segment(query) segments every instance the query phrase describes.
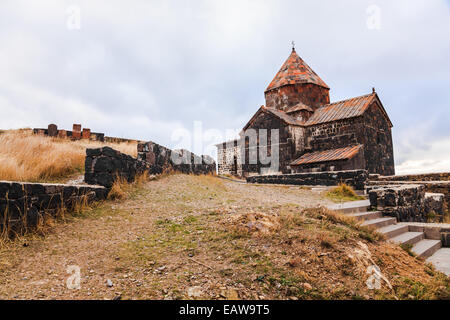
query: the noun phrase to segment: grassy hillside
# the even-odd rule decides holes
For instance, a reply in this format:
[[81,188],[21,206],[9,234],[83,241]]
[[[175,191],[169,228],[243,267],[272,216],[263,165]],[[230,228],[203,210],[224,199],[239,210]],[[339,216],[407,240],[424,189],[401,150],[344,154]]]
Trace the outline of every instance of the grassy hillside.
[[71,141],[66,139],[52,138],[32,134],[31,130],[17,130],[13,131],[6,131],[0,132],[0,180],[44,182],[61,182],[75,174],[82,174],[84,170],[85,148],[97,148],[103,146],[108,145],[120,151],[136,157],[137,149],[136,143],[130,143],[106,144],[99,142],[82,140],[76,141]]
[[[316,207],[330,203],[322,194],[300,187],[238,184],[211,176],[193,176],[176,174],[126,189],[127,199],[108,201],[90,209],[64,223],[58,222],[43,236],[31,234],[5,244],[0,250],[0,298],[84,299],[240,299],[450,299],[450,283],[448,278],[398,246],[384,241],[376,232],[360,227],[353,219]],[[70,290],[65,285],[68,265],[80,266],[82,280],[80,290]],[[365,283],[370,278],[366,268],[374,265],[378,266],[383,276],[380,289],[370,290]]]

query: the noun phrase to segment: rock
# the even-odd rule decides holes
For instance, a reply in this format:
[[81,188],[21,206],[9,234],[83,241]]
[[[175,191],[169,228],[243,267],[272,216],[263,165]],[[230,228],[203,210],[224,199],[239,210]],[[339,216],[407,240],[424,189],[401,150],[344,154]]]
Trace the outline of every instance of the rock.
[[114,284],[113,283],[110,279],[107,279],[106,283],[108,287],[113,287]]
[[197,298],[202,296],[203,292],[201,287],[199,286],[196,286],[188,288],[187,293],[189,297]]
[[229,289],[228,289],[225,287],[221,287],[221,292],[220,297],[224,298],[228,300],[239,300],[239,296],[237,291],[236,290],[231,288]]
[[226,296],[228,300],[239,300],[239,296],[237,291],[233,289],[228,289],[226,293]]
[[308,283],[303,283],[302,286],[305,290],[311,290],[314,288]]
[[328,256],[330,253],[328,252],[324,252],[326,253],[320,253],[319,252],[318,257]]

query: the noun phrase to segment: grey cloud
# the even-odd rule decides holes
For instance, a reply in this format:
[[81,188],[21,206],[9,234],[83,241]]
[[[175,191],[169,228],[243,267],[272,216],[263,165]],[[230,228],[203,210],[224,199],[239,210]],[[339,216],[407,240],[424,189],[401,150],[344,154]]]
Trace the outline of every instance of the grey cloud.
[[[47,1],[36,3],[28,1],[3,1],[0,5],[0,113],[0,127],[43,126],[52,121],[68,128],[74,122],[81,122],[92,129],[114,135],[154,140],[170,146],[172,130],[179,127],[191,129],[195,120],[202,120],[204,128],[228,129],[242,127],[264,101],[263,92],[290,52],[290,41],[295,39],[297,51],[331,88],[331,100],[339,100],[367,93],[375,86],[394,124],[394,139],[396,162],[399,166],[418,152],[434,150],[430,142],[450,138],[449,119],[450,98],[445,92],[450,84],[449,42],[450,12],[448,1],[419,1],[200,1],[196,2],[176,1]],[[73,4],[81,8],[81,30],[69,31],[66,27],[66,7]],[[367,7],[374,4],[381,8],[381,31],[370,30],[366,27]]]

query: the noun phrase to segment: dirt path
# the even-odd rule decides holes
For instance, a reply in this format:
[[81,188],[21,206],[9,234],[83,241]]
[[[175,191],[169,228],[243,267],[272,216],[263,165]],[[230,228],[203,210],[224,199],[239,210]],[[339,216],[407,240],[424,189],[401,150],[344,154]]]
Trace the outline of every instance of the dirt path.
[[[153,181],[133,193],[128,201],[108,202],[86,213],[84,217],[76,217],[65,223],[58,222],[46,236],[28,236],[4,247],[0,253],[0,299],[111,299],[119,296],[132,299],[147,298],[159,299],[187,297],[188,288],[208,283],[209,292],[202,293],[207,299],[229,294],[231,276],[225,273],[231,267],[224,257],[227,253],[221,254],[221,242],[214,244],[198,241],[207,237],[223,237],[223,230],[214,233],[217,217],[234,213],[277,210],[284,206],[312,207],[327,202],[316,193],[296,187],[277,187],[244,185],[208,177],[198,177],[175,175],[157,181]],[[73,274],[67,272],[70,266],[79,267],[81,276],[80,289],[68,289],[65,282]],[[194,288],[190,290],[191,296],[198,295]],[[216,277],[221,272],[225,272],[222,277]]]

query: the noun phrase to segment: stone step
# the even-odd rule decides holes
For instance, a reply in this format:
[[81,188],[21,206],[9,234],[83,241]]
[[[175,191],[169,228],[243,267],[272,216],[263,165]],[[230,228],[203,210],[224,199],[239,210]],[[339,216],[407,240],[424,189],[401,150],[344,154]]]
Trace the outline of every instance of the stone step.
[[401,225],[393,224],[395,225],[391,225],[380,228],[377,231],[384,235],[387,239],[390,239],[404,233],[408,232],[408,226],[406,225]]
[[441,248],[442,244],[441,240],[437,240],[425,239],[418,242],[413,246],[412,251],[419,257],[423,258],[427,258],[433,255],[437,250]]
[[390,241],[400,244],[408,244],[412,245],[424,239],[425,237],[424,233],[422,232],[406,232],[401,234],[390,239]]
[[384,218],[379,218],[371,220],[364,221],[362,224],[364,226],[368,226],[376,228],[380,228],[391,225],[395,225],[396,223],[396,218],[390,217],[382,217]]
[[450,276],[450,248],[440,248],[431,256],[427,259],[427,262],[431,262],[436,268],[438,270],[444,273],[448,276]]
[[360,200],[362,201],[357,201],[347,202],[339,204],[335,204],[327,207],[329,209],[340,213],[347,214],[365,212],[369,210],[370,205],[370,201],[368,200]]
[[382,213],[379,211],[371,211],[373,212],[368,211],[370,212],[365,212],[348,214],[348,216],[354,217],[356,219],[360,221],[364,221],[376,219],[382,217]]

